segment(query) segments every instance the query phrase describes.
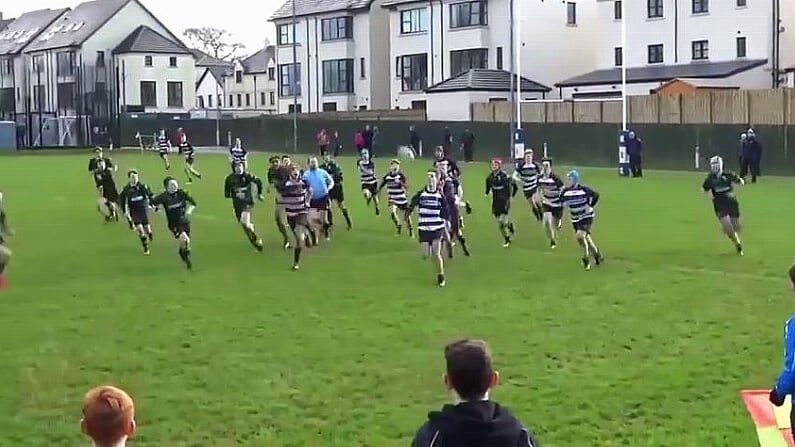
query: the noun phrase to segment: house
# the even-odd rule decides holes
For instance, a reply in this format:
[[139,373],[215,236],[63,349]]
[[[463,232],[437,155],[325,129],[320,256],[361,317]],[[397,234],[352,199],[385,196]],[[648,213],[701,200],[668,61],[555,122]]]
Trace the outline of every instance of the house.
[[[96,0],[82,3],[61,16],[24,48],[24,53],[30,62],[25,65],[27,79],[26,94],[31,104],[31,114],[41,118],[34,127],[32,142],[36,144],[54,144],[61,145],[88,144],[93,134],[111,125],[111,118],[119,113],[146,109],[141,98],[135,98],[135,92],[140,91],[140,80],[134,79],[137,73],[131,68],[114,65],[118,61],[127,60],[128,55],[118,58],[111,52],[136,32],[148,39],[156,34],[176,43],[181,41],[137,0]],[[170,61],[165,68],[171,70],[168,74],[167,97],[162,102],[158,99],[156,109],[164,111],[181,111],[193,106],[194,100],[195,69],[182,69],[170,66]],[[144,67],[151,60],[153,65],[156,57],[154,53],[137,55]],[[184,64],[191,66],[195,63],[190,54]],[[154,33],[141,31],[140,26],[148,27]]]
[[[512,96],[513,83],[516,77],[506,70],[481,69],[471,69],[430,87],[425,90],[427,101],[427,119],[433,121],[471,121],[471,103],[484,103],[510,100]],[[522,100],[544,99],[551,88],[522,77],[520,86]]]
[[[700,0],[657,0],[627,1],[623,6],[625,16],[628,47],[625,52],[621,45],[622,0],[599,0],[597,4],[597,15],[602,35],[601,39],[594,40],[593,48],[598,57],[598,65],[595,71],[585,72],[556,84],[564,97],[615,97],[621,95],[621,65],[626,64],[628,95],[647,95],[662,84],[676,78],[720,80],[724,85],[742,88],[767,88],[780,86],[784,73],[782,68],[795,64],[795,2],[778,0],[768,1],[733,0],[714,1]],[[772,25],[777,22],[781,23],[777,28]]]
[[26,70],[28,62],[22,53],[26,46],[57,19],[69,10],[64,8],[62,9],[45,9],[27,12],[5,26],[4,30],[0,32],[0,120],[7,120],[16,121],[19,126],[26,126],[30,104],[27,100],[28,70]]
[[225,107],[224,100],[226,96],[224,93],[224,77],[232,73],[234,65],[232,62],[226,61],[216,58],[196,49],[190,49],[194,56],[196,68],[196,108],[201,109],[215,109]]
[[[304,112],[388,109],[390,105],[389,20],[388,11],[380,7],[383,0],[288,0],[271,18],[277,29],[276,61],[277,65],[278,109],[280,113],[293,111],[295,101],[298,111]],[[295,6],[295,20],[293,20],[293,6]]]
[[738,90],[738,86],[727,84],[725,80],[719,79],[697,79],[677,78],[663,83],[651,92],[658,95],[680,96],[678,95],[692,96],[699,92],[711,91]]
[[[407,109],[421,107],[426,99],[424,89],[472,69],[508,70],[515,72],[515,41],[512,23],[514,0],[447,0],[441,1],[409,0],[384,0],[382,6],[389,10],[391,108]],[[546,2],[536,1],[522,1],[520,9],[521,39],[521,75],[544,84],[550,84],[594,68],[597,62],[590,43],[599,36],[596,26],[596,6],[593,1]]]
[[252,110],[258,110],[264,113],[278,113],[277,89],[276,74],[275,46],[269,45],[248,57],[235,61],[231,74],[224,77],[224,91],[227,98],[226,107],[235,109]]
[[193,54],[180,42],[169,39],[146,25],[140,25],[113,49],[113,66],[117,67],[119,72],[118,90],[121,110],[149,113],[156,113],[162,111],[181,113],[193,108],[195,101],[195,60]]

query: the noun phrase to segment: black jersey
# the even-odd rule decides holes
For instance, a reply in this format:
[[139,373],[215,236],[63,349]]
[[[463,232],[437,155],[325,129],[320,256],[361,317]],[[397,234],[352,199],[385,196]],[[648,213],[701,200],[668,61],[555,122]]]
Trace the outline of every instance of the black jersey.
[[98,168],[94,169],[93,173],[95,181],[98,187],[100,187],[106,190],[112,190],[116,191],[116,186],[113,174],[114,171],[110,168],[106,166],[106,169],[100,169]]
[[343,181],[343,173],[340,167],[335,161],[331,160],[322,164],[320,167],[326,171],[331,176],[334,181],[335,185],[341,185]]
[[135,186],[127,185],[122,189],[120,196],[120,202],[125,211],[132,213],[141,213],[146,212],[146,210],[153,198],[153,194],[148,185],[139,182]]
[[88,167],[88,172],[93,172],[98,168],[99,160],[104,160],[106,168],[110,168],[111,169],[115,167],[113,160],[107,157],[93,157],[89,160]]
[[260,178],[248,172],[241,174],[233,173],[228,175],[225,180],[224,193],[226,198],[230,198],[235,205],[254,206],[254,201],[253,186],[256,185],[257,191],[257,195],[262,195],[263,191],[263,183]]
[[266,175],[267,183],[275,188],[285,180],[284,170],[279,166],[275,167],[271,166],[268,170]]
[[490,173],[486,179],[485,186],[485,192],[487,195],[491,193],[493,202],[508,202],[512,196],[516,194],[518,188],[517,188],[516,184],[506,172],[500,169],[499,171]]
[[451,176],[456,177],[460,177],[461,173],[459,168],[456,162],[448,157],[445,157],[441,159],[436,159],[433,164],[433,167],[436,168],[442,165],[446,166],[446,170]]
[[731,172],[723,172],[720,174],[709,173],[702,185],[702,189],[706,192],[711,192],[714,201],[718,201],[730,199],[734,199],[734,184],[741,183],[741,179],[735,174]]
[[180,189],[173,193],[165,191],[153,198],[151,202],[152,206],[164,208],[168,224],[171,226],[177,225],[187,220],[186,211],[189,205],[196,206],[196,201],[185,191]]

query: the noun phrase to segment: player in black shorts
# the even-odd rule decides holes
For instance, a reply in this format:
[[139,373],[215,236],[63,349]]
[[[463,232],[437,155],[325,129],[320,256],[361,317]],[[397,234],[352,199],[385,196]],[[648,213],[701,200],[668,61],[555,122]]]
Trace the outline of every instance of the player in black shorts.
[[185,164],[184,171],[187,177],[187,184],[191,184],[193,176],[201,180],[201,175],[195,168],[195,150],[191,143],[187,140],[187,135],[183,133],[181,136],[181,140],[179,144],[179,152],[183,155]]
[[94,173],[95,180],[100,194],[98,206],[98,210],[104,216],[106,223],[113,220],[118,221],[117,203],[118,201],[118,191],[113,176],[114,170],[107,166],[104,159],[98,161]]
[[256,234],[254,225],[251,220],[251,212],[254,206],[253,186],[256,185],[258,200],[263,201],[263,183],[261,179],[250,173],[246,172],[242,164],[238,163],[233,167],[233,172],[226,177],[224,190],[225,192],[225,197],[232,200],[235,217],[241,225],[252,246],[259,251],[263,251],[263,242]]
[[284,214],[284,208],[281,204],[281,200],[279,194],[279,190],[281,183],[285,181],[287,177],[287,169],[282,164],[281,158],[277,156],[273,156],[269,160],[270,165],[267,174],[267,191],[270,192],[272,187],[275,192],[274,220],[279,231],[283,238],[283,245],[284,249],[290,248],[290,240],[287,229],[286,218]]
[[180,258],[188,269],[192,269],[192,262],[190,258],[191,249],[190,247],[191,237],[190,239],[191,227],[189,218],[196,206],[195,200],[184,190],[179,188],[177,180],[172,177],[167,177],[164,181],[165,191],[152,199],[151,204],[156,210],[160,207],[164,208],[169,229],[178,241],[179,253]]
[[[347,225],[349,231],[352,227],[352,223],[345,202],[343,182],[343,173],[341,168],[332,157],[331,155],[325,155],[323,164],[320,167],[331,175],[334,182],[334,186],[329,192],[329,198],[332,202],[336,202],[337,206],[342,213]],[[329,225],[333,226],[333,212],[329,206],[328,215],[328,219]]]
[[713,156],[710,160],[710,172],[702,185],[703,190],[712,200],[714,211],[720,223],[722,231],[733,243],[738,254],[742,256],[744,254],[740,234],[742,227],[740,219],[740,213],[739,204],[734,193],[734,184],[744,185],[744,180],[732,172],[724,171],[723,166],[723,159],[719,156]]
[[280,186],[280,193],[288,225],[292,230],[295,237],[295,241],[293,263],[293,270],[298,270],[300,259],[303,247],[307,246],[311,238],[311,230],[308,217],[309,211],[309,202],[311,195],[311,189],[308,183],[302,177],[300,168],[297,165],[293,164],[286,168],[288,173],[287,179]]
[[357,166],[360,176],[361,187],[364,198],[365,196],[367,207],[373,202],[376,216],[380,215],[379,202],[376,192],[377,192],[378,182],[376,177],[374,160],[371,158],[369,150],[364,149],[360,151],[360,157],[357,161]]
[[165,169],[168,170],[170,169],[170,163],[168,155],[171,149],[171,143],[166,134],[166,130],[162,128],[159,132],[157,139],[157,144],[158,152],[160,157],[163,161]]
[[545,158],[541,164],[541,174],[538,178],[538,186],[540,193],[541,200],[542,220],[546,233],[550,241],[550,247],[555,250],[557,243],[557,231],[561,230],[563,211],[563,206],[560,196],[565,183],[553,172],[551,159]]
[[498,228],[504,240],[503,247],[509,247],[511,243],[511,237],[515,232],[515,228],[509,217],[511,197],[514,197],[518,190],[517,184],[503,169],[502,159],[493,159],[491,163],[491,171],[486,180],[485,196],[492,195],[492,203],[491,207],[493,215],[497,221]]
[[128,172],[128,184],[122,189],[119,199],[123,211],[131,227],[138,235],[145,255],[150,255],[149,244],[153,239],[153,234],[149,219],[148,213],[153,196],[152,192],[149,186],[139,181],[139,175],[137,171],[133,170]]

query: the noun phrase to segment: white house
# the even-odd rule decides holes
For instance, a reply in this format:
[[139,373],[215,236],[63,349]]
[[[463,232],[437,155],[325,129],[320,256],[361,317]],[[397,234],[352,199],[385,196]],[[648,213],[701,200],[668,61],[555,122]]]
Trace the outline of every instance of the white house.
[[195,60],[193,54],[180,41],[173,41],[145,25],[141,25],[113,49],[113,65],[119,69],[118,92],[122,109],[153,113],[164,111],[182,113],[194,107],[195,99],[194,78],[195,80]]
[[[779,87],[784,79],[784,68],[795,64],[795,1],[726,0],[718,1],[698,0],[657,0],[627,1],[625,5],[628,49],[621,49],[621,15],[622,5],[620,0],[599,0],[597,14],[603,38],[594,40],[593,48],[598,57],[598,69],[557,83],[564,97],[601,97],[620,96],[621,78],[620,68],[623,63],[627,65],[628,94],[637,95],[648,94],[663,83],[675,78],[702,79],[720,79],[722,84],[745,88],[762,88]],[[778,29],[772,25],[777,19],[780,23]]]
[[27,100],[26,89],[28,84],[26,59],[22,53],[26,46],[57,19],[69,10],[65,8],[56,10],[45,9],[27,12],[9,23],[0,33],[0,120],[7,120],[16,121],[20,125],[25,125],[30,104]]
[[[471,69],[514,70],[514,38],[511,24],[513,0],[443,0],[430,2],[423,0],[384,0],[383,5],[390,13],[390,50],[391,108],[423,108],[426,102],[424,89]],[[592,0],[561,2],[557,1],[523,0],[520,10],[522,75],[537,82],[550,85],[560,80],[594,68],[597,60],[590,43],[599,36],[595,24],[596,7]]]
[[272,114],[278,113],[278,106],[276,73],[277,67],[275,57],[276,48],[271,45],[267,46],[248,57],[235,61],[231,72],[223,78],[224,91],[227,98],[226,107],[235,109],[250,110],[257,110],[263,113]]
[[195,107],[199,109],[216,109],[225,107],[224,100],[226,96],[224,93],[224,78],[232,72],[234,65],[232,62],[221,60],[211,56],[197,49],[190,49],[194,56],[196,68],[196,102]]
[[371,109],[388,109],[390,105],[389,22],[388,11],[379,6],[385,0],[350,0],[296,1],[296,21],[292,20],[293,0],[288,0],[271,18],[277,28],[277,46],[276,50],[277,80],[280,113],[291,112],[295,100],[301,112],[366,110]]

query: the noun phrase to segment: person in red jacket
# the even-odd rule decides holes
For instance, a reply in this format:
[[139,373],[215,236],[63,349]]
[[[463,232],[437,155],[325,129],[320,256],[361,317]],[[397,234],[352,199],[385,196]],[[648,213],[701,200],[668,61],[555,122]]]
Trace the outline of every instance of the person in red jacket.
[[316,137],[319,150],[321,157],[325,157],[328,151],[328,147],[330,143],[330,139],[326,129],[321,129],[319,133],[318,133]]

